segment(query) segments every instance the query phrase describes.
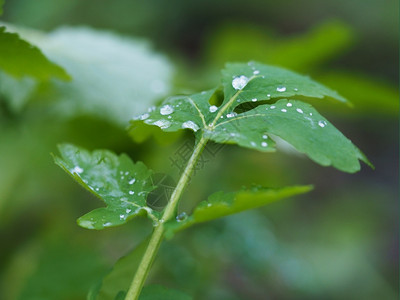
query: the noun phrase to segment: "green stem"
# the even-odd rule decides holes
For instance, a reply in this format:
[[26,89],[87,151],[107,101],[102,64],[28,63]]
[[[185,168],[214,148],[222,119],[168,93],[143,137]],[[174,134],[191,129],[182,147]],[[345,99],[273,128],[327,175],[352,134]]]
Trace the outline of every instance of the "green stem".
[[188,182],[196,164],[208,140],[202,136],[196,145],[184,171],[181,176],[168,204],[165,209],[161,222],[155,227],[145,253],[142,258],[127,294],[124,300],[137,300],[140,294],[142,288],[158,251],[164,236],[164,223],[173,217],[182,194]]

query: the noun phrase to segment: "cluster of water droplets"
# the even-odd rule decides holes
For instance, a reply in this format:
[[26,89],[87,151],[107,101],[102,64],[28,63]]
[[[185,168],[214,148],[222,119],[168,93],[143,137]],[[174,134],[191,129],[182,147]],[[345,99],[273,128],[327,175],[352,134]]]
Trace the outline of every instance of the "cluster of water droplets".
[[[314,123],[315,120],[312,119],[313,113],[311,112],[307,113],[302,110],[304,109],[299,108],[295,108],[296,112],[300,114],[304,115],[304,118],[310,121],[313,127],[315,126]],[[294,108],[293,105],[293,103],[289,102],[286,104],[286,108],[283,108],[279,110],[284,113],[288,112],[289,107],[290,108]],[[323,128],[327,126],[329,124],[324,120],[319,120],[317,123],[319,127]],[[276,106],[274,105],[270,105],[272,106],[266,107],[266,110],[272,110],[276,109]]]

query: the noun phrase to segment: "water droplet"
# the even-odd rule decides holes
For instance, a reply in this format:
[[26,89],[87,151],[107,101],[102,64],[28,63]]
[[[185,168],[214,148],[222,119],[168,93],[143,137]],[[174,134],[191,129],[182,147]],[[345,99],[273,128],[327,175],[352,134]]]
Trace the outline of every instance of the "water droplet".
[[282,112],[287,112],[287,110],[285,109],[281,109]]
[[203,95],[207,93],[206,91],[202,91],[201,94]]
[[169,127],[170,127],[171,123],[170,121],[166,120],[158,120],[154,122],[153,125],[155,125],[161,128],[161,129],[165,129]]
[[238,77],[235,77],[232,81],[232,85],[235,90],[242,90],[247,84],[249,80],[246,76],[242,75]]
[[310,113],[308,114],[311,116],[314,114]]
[[131,211],[131,209],[126,209],[126,213],[130,213]]
[[141,120],[147,120],[145,119],[149,118],[149,114],[147,113],[143,114],[138,118]]
[[218,110],[218,107],[214,105],[213,105],[209,107],[209,111],[212,113]]
[[267,94],[267,97],[270,98],[271,96],[271,94]]
[[125,215],[124,214],[120,214],[120,216],[119,216],[121,220],[125,218]]
[[262,138],[264,139],[268,139],[268,136],[267,135],[263,135]]
[[128,183],[130,184],[128,185],[131,185],[137,180],[135,178],[131,179]]
[[170,115],[166,118],[171,119],[172,117]]
[[251,146],[255,147],[257,144],[253,141],[249,144],[251,144]]
[[250,101],[255,102],[257,102],[258,99],[256,98],[254,98]]
[[292,103],[287,103],[286,106],[288,107],[292,107]]
[[183,129],[192,129],[195,133],[198,129],[199,131],[199,126],[195,123],[192,121],[187,121],[183,123],[182,126]]
[[107,227],[112,225],[112,223],[111,222],[107,222],[102,225],[105,227]]
[[298,108],[295,110],[299,113],[303,114],[303,110],[299,108]]
[[129,194],[132,195],[134,194],[134,191],[129,191]]
[[151,112],[155,110],[156,108],[156,106],[152,106],[148,108],[148,112]]
[[176,216],[176,220],[179,222],[181,222],[185,220],[186,220],[187,216],[186,212],[183,212],[181,213]]
[[99,191],[99,188],[95,188],[95,191]]
[[75,166],[71,171],[71,173],[75,173],[80,174],[84,171],[81,167],[77,166]]
[[324,121],[320,121],[319,120],[318,125],[323,128],[324,127],[328,124]]
[[269,109],[273,109],[277,108],[273,105],[269,107],[271,108]]
[[229,113],[225,116],[228,118],[231,118],[236,116],[238,114],[234,112],[231,113]]
[[172,106],[168,105],[164,105],[160,110],[160,114],[163,115],[168,115],[174,112],[174,110]]
[[208,202],[207,207],[211,207],[212,205],[213,204],[209,203]]
[[298,91],[298,88],[294,88],[294,91]]
[[267,142],[262,142],[261,145],[263,147],[267,147],[268,146]]
[[257,75],[261,72],[258,70],[254,70],[253,73],[255,75]]
[[219,118],[223,119],[225,117],[222,116]]
[[128,175],[129,175],[129,172],[127,171],[123,174]]
[[122,180],[126,177],[123,176],[121,176],[121,180]]
[[279,92],[285,92],[286,91],[286,87],[284,86],[279,86],[275,89]]

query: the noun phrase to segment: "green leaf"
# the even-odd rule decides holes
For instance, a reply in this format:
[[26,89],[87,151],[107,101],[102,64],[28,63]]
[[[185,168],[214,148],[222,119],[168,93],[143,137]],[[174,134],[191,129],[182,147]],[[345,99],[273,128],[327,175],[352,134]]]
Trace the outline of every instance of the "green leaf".
[[49,99],[57,99],[57,103],[54,103],[55,110],[60,116],[69,117],[79,115],[93,115],[112,122],[125,128],[132,116],[145,110],[170,91],[172,83],[173,67],[169,60],[164,56],[157,53],[144,41],[122,36],[109,32],[80,27],[80,28],[63,27],[52,32],[43,38],[36,40],[38,44],[49,57],[56,62],[62,64],[73,77],[73,81],[68,83],[60,82],[54,82],[52,92],[48,95]]
[[[254,63],[248,64],[228,64],[223,73],[223,97],[220,90],[212,90],[189,96],[180,96],[167,98],[160,107],[153,107],[146,113],[134,119],[130,130],[134,131],[136,126],[142,122],[146,124],[158,126],[163,130],[169,132],[187,128],[195,132],[198,138],[203,137],[218,143],[237,144],[244,147],[264,152],[275,151],[275,142],[276,136],[283,139],[299,151],[306,154],[314,161],[324,166],[332,166],[346,172],[354,172],[360,169],[359,159],[370,164],[364,155],[342,134],[331,124],[309,105],[298,100],[277,99],[285,97],[302,98],[320,98],[328,96],[341,101],[346,101],[334,92],[305,77],[286,70]],[[223,103],[219,106],[209,104],[218,101]]]
[[91,153],[84,149],[68,144],[58,146],[62,157],[55,157],[55,162],[69,174],[86,189],[104,201],[107,206],[93,210],[78,219],[78,224],[84,228],[93,229],[102,229],[109,227],[125,224],[128,220],[136,216],[145,214],[156,223],[160,214],[146,205],[147,194],[155,188],[152,184],[151,176],[152,172],[141,162],[133,163],[131,159],[125,154],[118,155],[106,150],[96,150]]
[[0,0],[0,15],[4,14],[3,13],[3,10],[4,0]]
[[145,286],[139,297],[139,300],[189,300],[193,299],[192,297],[185,294],[177,290],[169,289],[167,289],[161,286],[157,285],[151,285],[149,286]]
[[[261,100],[268,100],[272,98],[279,98],[297,96],[303,96],[313,98],[320,98],[329,97],[346,103],[346,100],[336,92],[331,90],[324,86],[312,80],[308,77],[300,75],[291,71],[284,69],[253,62],[247,64],[237,63],[227,64],[225,69],[222,72],[222,81],[225,95],[223,104],[227,103],[237,93],[236,102],[230,105],[233,108],[243,102],[249,102],[254,99]],[[234,86],[236,82],[236,89]]]
[[221,191],[210,195],[207,201],[200,202],[190,217],[180,219],[178,214],[177,219],[166,223],[166,237],[171,238],[174,233],[189,227],[195,224],[205,222],[250,209],[257,208],[281,199],[308,192],[313,189],[309,184],[308,186],[297,186],[274,189],[259,187],[255,187],[248,189],[243,189],[237,192],[226,193]]
[[[260,151],[270,151],[271,147],[266,134],[279,137],[286,141],[301,153],[305,153],[314,161],[324,166],[332,166],[340,170],[348,172],[354,172],[360,169],[359,159],[369,164],[369,162],[366,157],[347,138],[322,116],[310,105],[300,101],[282,99],[271,105],[266,104],[258,106],[235,117],[218,123],[214,132],[210,134],[212,139],[217,142],[231,141],[248,148],[254,148]],[[234,137],[230,139],[231,134],[240,134],[239,138]],[[262,128],[259,124],[263,124]],[[210,133],[206,132],[206,136]]]
[[[144,40],[136,39],[106,31],[96,30],[84,27],[63,27],[47,33],[18,28],[14,29],[25,39],[39,46],[45,55],[55,62],[63,66],[73,78],[71,82],[52,81],[44,88],[32,90],[26,89],[27,100],[47,100],[51,105],[52,113],[64,119],[74,118],[78,116],[93,116],[110,122],[124,128],[132,117],[144,111],[170,92],[173,78],[173,66],[167,57],[154,51],[149,43]],[[22,102],[17,99],[23,91],[7,94],[9,102]],[[13,91],[15,89],[5,87],[5,89]],[[19,90],[25,88],[21,85]]]
[[15,77],[20,78],[24,76],[29,76],[42,81],[49,80],[52,76],[63,80],[69,80],[70,76],[59,66],[47,59],[39,49],[19,37],[18,34],[6,32],[4,27],[0,27],[0,69],[10,74]]

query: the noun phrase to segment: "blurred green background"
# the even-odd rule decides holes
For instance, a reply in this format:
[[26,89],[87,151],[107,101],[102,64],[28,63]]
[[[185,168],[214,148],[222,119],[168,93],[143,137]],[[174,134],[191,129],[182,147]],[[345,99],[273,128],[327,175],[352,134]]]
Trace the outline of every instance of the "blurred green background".
[[274,154],[263,154],[233,146],[225,146],[197,172],[186,192],[180,210],[189,212],[195,204],[217,190],[234,190],[253,183],[275,187],[297,184],[315,184],[315,190],[309,194],[193,228],[164,243],[148,281],[184,291],[200,299],[398,299],[398,111],[398,1],[345,0],[217,1],[150,0],[146,1],[10,0],[5,3],[2,22],[42,49],[49,58],[65,68],[74,79],[70,83],[56,80],[40,82],[28,77],[16,79],[0,71],[0,299],[85,299],[88,289],[108,271],[116,260],[140,242],[152,229],[145,219],[132,220],[127,226],[99,231],[80,229],[75,222],[78,217],[101,203],[78,186],[52,162],[50,152],[57,153],[57,143],[70,142],[92,149],[105,148],[127,153],[135,160],[142,160],[156,172],[171,174],[172,182],[178,178],[179,170],[171,164],[171,158],[190,135],[162,137],[159,133],[141,143],[132,141],[126,130],[129,118],[142,112],[168,95],[193,92],[217,86],[219,73],[225,62],[254,60],[284,67],[306,74],[336,90],[354,104],[353,108],[319,100],[311,103],[363,151],[377,168],[371,171],[364,164],[360,173],[349,174],[318,166],[309,160],[284,149]]

